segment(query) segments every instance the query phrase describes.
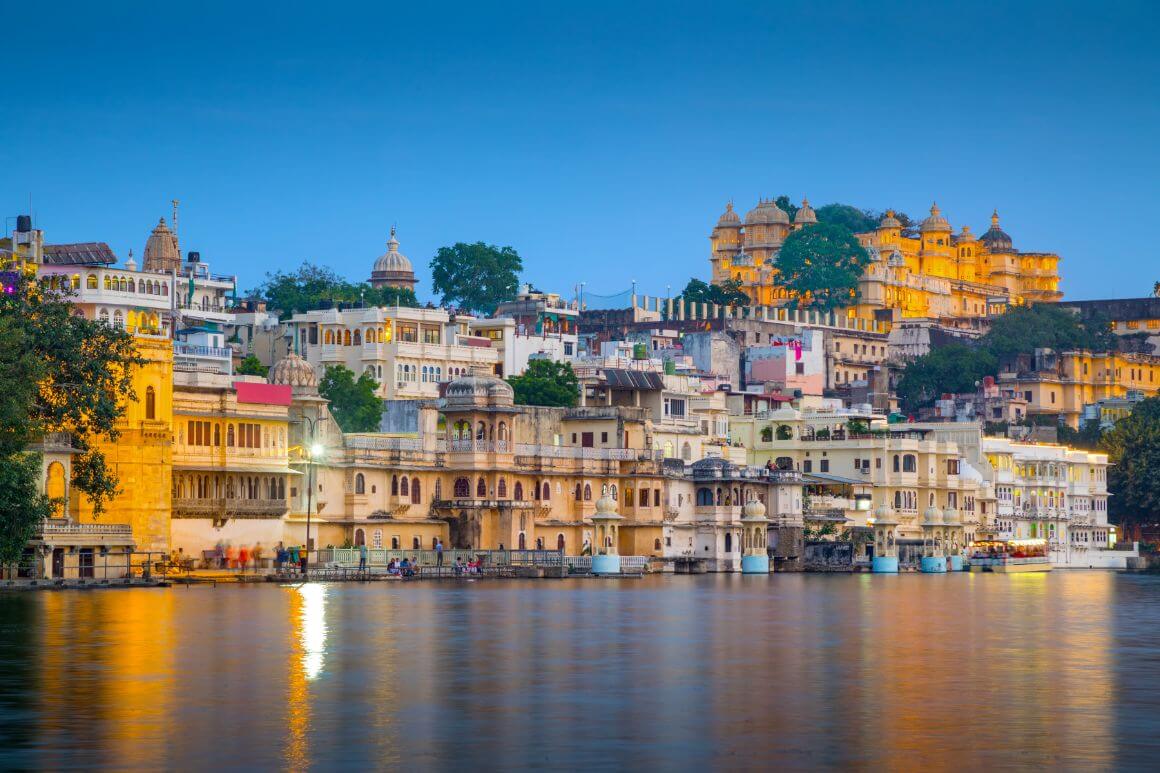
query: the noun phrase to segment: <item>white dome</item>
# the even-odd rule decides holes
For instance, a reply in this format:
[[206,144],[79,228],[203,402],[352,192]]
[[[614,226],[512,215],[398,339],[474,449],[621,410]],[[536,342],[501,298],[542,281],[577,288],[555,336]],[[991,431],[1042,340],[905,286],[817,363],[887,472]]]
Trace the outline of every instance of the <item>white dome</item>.
[[404,255],[398,251],[399,243],[395,237],[396,229],[392,226],[389,239],[387,243],[388,251],[377,258],[373,268],[374,273],[385,272],[413,273],[413,267],[410,260]]
[[504,380],[492,375],[474,373],[456,379],[448,384],[445,392],[446,410],[463,409],[490,406],[514,406],[514,389]]
[[766,508],[764,504],[759,500],[754,499],[744,505],[743,512],[744,519],[760,520],[765,520]]
[[924,519],[927,524],[937,524],[941,523],[942,515],[937,507],[931,506],[926,509],[924,513]]
[[595,502],[596,513],[594,517],[599,518],[621,518],[617,512],[617,503],[607,492]]
[[802,205],[795,214],[794,219],[794,223],[798,225],[812,225],[818,222],[816,214],[814,210],[809,203],[807,198],[803,198]]
[[772,199],[768,200],[762,199],[755,208],[750,211],[746,216],[745,221],[746,225],[759,224],[789,224],[789,217],[787,213],[779,208]]

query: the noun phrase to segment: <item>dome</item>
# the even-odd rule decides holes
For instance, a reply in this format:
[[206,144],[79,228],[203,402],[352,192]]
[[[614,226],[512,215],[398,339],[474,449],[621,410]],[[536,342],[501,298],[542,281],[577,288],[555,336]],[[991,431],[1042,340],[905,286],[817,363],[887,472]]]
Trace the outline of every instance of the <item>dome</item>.
[[895,210],[887,209],[878,226],[879,229],[901,229],[902,225],[900,221],[895,216]]
[[926,524],[940,524],[942,516],[938,508],[930,505],[924,512],[924,519]]
[[801,206],[795,214],[794,219],[794,223],[798,225],[812,225],[818,222],[817,217],[815,212],[808,202],[808,198],[804,197]]
[[504,380],[490,374],[471,374],[456,379],[448,384],[445,393],[446,405],[444,410],[466,409],[498,406],[509,407],[514,405],[514,392],[511,386]]
[[294,352],[290,352],[286,357],[278,362],[271,369],[267,380],[272,384],[305,387],[317,387],[317,379],[314,369],[309,363]]
[[743,508],[743,518],[751,520],[765,520],[766,511],[766,507],[760,500],[754,499],[747,503]]
[[985,484],[984,476],[964,459],[960,459],[959,472],[959,476],[960,482],[965,481],[971,481],[981,486]]
[[387,243],[388,251],[376,259],[372,271],[370,283],[375,287],[387,286],[413,288],[416,283],[412,262],[398,250],[399,243],[395,236],[397,231],[393,225],[390,230],[390,237]]
[[718,227],[739,227],[741,224],[741,219],[734,210],[733,201],[727,202],[725,212],[722,214],[717,223]]
[[128,257],[125,263],[125,268],[129,271],[137,271],[138,265],[133,256],[133,251],[130,249],[128,253]]
[[1012,250],[1012,241],[1010,236],[999,227],[999,217],[996,210],[992,213],[990,229],[983,234],[980,240],[991,252],[1008,251]]
[[874,517],[879,520],[890,517],[891,513],[890,507],[887,504],[883,503],[874,510]]
[[936,203],[932,203],[930,211],[930,216],[922,221],[920,228],[920,232],[949,232],[952,230],[948,221],[942,214]]
[[617,503],[609,494],[605,493],[596,501],[595,505],[596,511],[595,518],[618,519],[621,517],[617,512]]
[[789,218],[786,212],[780,209],[773,200],[761,199],[756,207],[746,214],[745,225],[789,224]]
[[178,271],[181,267],[181,262],[180,250],[176,234],[169,229],[163,216],[153,230],[147,240],[143,256],[143,265],[145,271]]
[[970,226],[964,225],[960,233],[956,237],[956,241],[962,243],[975,241],[976,239],[975,235],[970,230]]
[[959,522],[959,514],[956,508],[948,507],[943,510],[943,518],[945,523],[950,524],[955,524]]

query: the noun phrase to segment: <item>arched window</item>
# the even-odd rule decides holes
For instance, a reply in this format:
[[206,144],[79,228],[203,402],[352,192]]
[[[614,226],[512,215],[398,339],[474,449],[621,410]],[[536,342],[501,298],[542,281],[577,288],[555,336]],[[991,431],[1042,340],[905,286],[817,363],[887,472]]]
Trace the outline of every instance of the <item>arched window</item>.
[[213,444],[216,448],[221,446],[221,426],[218,424],[214,424],[213,440]]
[[148,420],[154,420],[156,417],[156,394],[153,386],[147,386],[145,393],[145,418]]
[[523,501],[524,497],[522,482],[516,481],[514,485],[514,499],[517,501]]
[[724,549],[726,553],[732,553],[732,535],[726,532],[724,540]]
[[526,536],[524,532],[520,532],[518,536],[518,550],[526,550]]
[[654,539],[654,551],[660,551],[661,549],[661,541],[659,538],[655,538],[657,539]]
[[357,473],[355,477],[355,494],[365,494],[365,476],[361,473]]
[[505,422],[501,421],[498,426],[498,435],[497,439],[501,441],[507,441],[507,426]]
[[780,470],[792,470],[794,465],[792,457],[778,457],[775,461],[775,466]]
[[234,426],[232,423],[227,425],[227,446],[232,448],[235,444],[235,433]]
[[401,496],[405,497],[409,497],[409,480],[406,476],[402,476],[400,483],[400,492]]
[[579,502],[582,498],[582,487],[580,483],[577,483],[575,489],[575,500]]
[[94,290],[98,288],[98,282],[97,278],[95,274],[88,274],[86,280],[86,289]]
[[543,501],[549,501],[551,493],[549,483],[545,481],[542,485],[542,493],[541,497]]
[[324,340],[325,344],[332,345],[335,343],[335,336],[333,330],[327,330],[324,336]]
[[113,325],[115,328],[124,329],[124,321],[122,312],[119,309],[114,311],[113,318]]
[[476,491],[477,498],[484,499],[487,495],[487,491],[486,482],[484,478],[480,477],[477,482]]
[[476,440],[486,440],[487,436],[487,431],[485,423],[481,421],[477,423],[476,434]]
[[352,342],[351,335],[351,331],[348,329],[344,331],[343,338],[343,346],[350,346]]
[[916,472],[916,456],[908,454],[903,457],[903,472]]
[[686,461],[690,461],[692,458],[692,449],[690,443],[685,442],[682,447],[681,456],[682,460]]
[[436,478],[434,486],[434,491],[433,493],[435,501],[441,499],[441,479]]
[[362,345],[362,340],[361,331],[356,329],[353,334],[353,344],[357,346]]
[[162,283],[162,293],[160,293],[164,296],[168,296],[168,284],[166,283]]
[[355,546],[361,546],[365,545],[365,534],[363,528],[359,528],[355,530],[354,541]]
[[565,548],[565,535],[562,533],[558,533],[556,542],[557,550],[563,551]]
[[411,481],[411,504],[421,504],[421,495],[420,482],[418,478],[414,477]]
[[392,536],[391,541],[391,550],[398,550],[400,546],[399,536]]
[[455,481],[453,489],[454,497],[459,498],[468,498],[470,495],[470,485],[469,480],[465,477],[459,477]]
[[134,281],[131,277],[128,281],[128,291],[132,293],[136,293],[136,286]]
[[399,481],[397,475],[392,475],[391,484],[391,492],[390,492],[392,496],[398,496],[399,492]]
[[501,477],[498,481],[497,486],[497,494],[498,498],[502,499],[506,499],[507,495],[507,486],[505,478]]
[[898,454],[894,454],[892,461],[892,468],[893,472],[900,472],[900,457]]
[[585,484],[583,491],[583,501],[591,501],[592,493],[590,484]]
[[609,494],[614,501],[618,501],[618,493],[617,488],[615,484],[611,485],[609,490]]
[[902,492],[896,491],[894,497],[894,507],[897,509],[902,509]]
[[697,488],[696,497],[696,504],[699,506],[713,506],[714,500],[714,496],[712,490],[705,487]]

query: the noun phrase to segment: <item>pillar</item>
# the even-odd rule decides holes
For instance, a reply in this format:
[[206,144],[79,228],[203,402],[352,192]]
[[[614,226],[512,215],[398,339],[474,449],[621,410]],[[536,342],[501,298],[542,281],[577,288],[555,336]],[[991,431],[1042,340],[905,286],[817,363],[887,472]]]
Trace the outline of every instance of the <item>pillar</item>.
[[766,510],[764,505],[758,500],[753,500],[744,506],[741,521],[743,528],[743,555],[741,565],[742,574],[763,574],[768,575],[770,571],[770,563],[768,553],[766,532],[768,520],[765,515]]
[[872,560],[871,569],[873,573],[898,573],[899,565],[896,542],[896,528],[898,524],[887,505],[882,505],[875,511],[875,521],[873,525],[875,540],[875,552]]
[[596,501],[596,512],[592,518],[595,534],[591,570],[593,575],[604,576],[620,574],[620,559],[617,547],[619,524],[623,519],[616,511],[616,502],[606,494]]

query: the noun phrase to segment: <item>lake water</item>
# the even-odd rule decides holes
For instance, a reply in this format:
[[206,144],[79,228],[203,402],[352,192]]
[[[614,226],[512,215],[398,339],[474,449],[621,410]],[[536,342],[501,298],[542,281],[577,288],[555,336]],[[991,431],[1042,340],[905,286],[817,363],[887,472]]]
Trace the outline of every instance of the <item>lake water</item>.
[[0,593],[0,768],[359,768],[404,765],[419,769],[576,768],[732,769],[766,767],[1062,767],[1075,769],[1154,768],[1160,753],[1160,577],[1058,571],[1040,575],[854,576],[817,575],[650,577],[642,580],[478,581]]

